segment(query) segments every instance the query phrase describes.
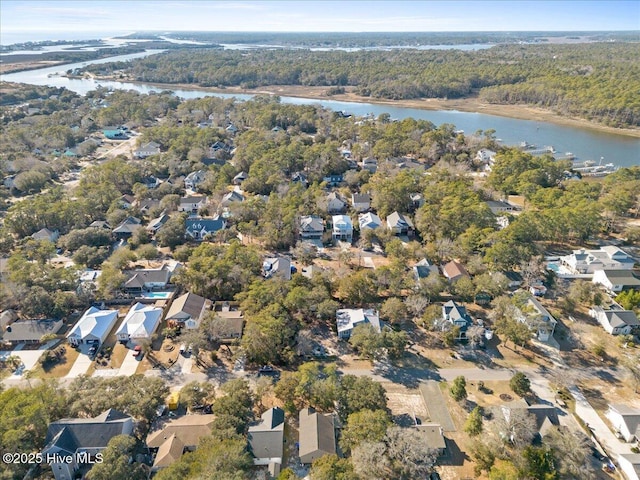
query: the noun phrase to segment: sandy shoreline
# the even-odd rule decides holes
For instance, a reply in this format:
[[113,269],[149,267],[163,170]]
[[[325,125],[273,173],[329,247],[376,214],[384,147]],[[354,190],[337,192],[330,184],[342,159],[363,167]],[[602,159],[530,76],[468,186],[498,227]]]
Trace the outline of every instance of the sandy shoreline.
[[[326,92],[329,87],[299,86],[267,86],[254,89],[243,89],[239,87],[216,88],[195,86],[190,84],[164,84],[139,82],[123,80],[130,83],[146,84],[168,89],[187,89],[198,90],[229,94],[266,94],[302,98],[362,103],[428,110],[451,110],[492,115],[504,117],[552,123],[558,125],[589,129],[602,132],[640,138],[640,128],[616,128],[595,123],[581,118],[561,116],[549,110],[527,105],[505,105],[485,103],[476,98],[468,98],[451,100],[435,99],[385,100],[359,96],[350,92],[342,94],[327,96]],[[98,78],[95,80],[117,80],[109,78]]]

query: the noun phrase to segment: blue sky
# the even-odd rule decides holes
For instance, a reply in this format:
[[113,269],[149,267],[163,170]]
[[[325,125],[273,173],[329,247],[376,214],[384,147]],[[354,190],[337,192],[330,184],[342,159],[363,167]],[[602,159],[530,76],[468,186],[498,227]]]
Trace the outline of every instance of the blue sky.
[[640,0],[624,1],[615,0],[589,1],[573,0],[497,1],[251,1],[163,0],[45,0],[0,0],[0,31],[3,37],[33,34],[39,37],[50,33],[50,38],[74,38],[91,32],[90,39],[106,33],[147,30],[268,31],[512,31],[587,30],[640,30]]

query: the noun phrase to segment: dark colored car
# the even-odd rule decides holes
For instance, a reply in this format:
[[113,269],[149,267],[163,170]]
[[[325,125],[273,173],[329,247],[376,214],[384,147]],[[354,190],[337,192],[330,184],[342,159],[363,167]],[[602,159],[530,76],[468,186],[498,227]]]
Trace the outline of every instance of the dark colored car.
[[94,345],[90,347],[88,351],[88,355],[91,357],[95,356],[97,354],[98,348],[98,347]]

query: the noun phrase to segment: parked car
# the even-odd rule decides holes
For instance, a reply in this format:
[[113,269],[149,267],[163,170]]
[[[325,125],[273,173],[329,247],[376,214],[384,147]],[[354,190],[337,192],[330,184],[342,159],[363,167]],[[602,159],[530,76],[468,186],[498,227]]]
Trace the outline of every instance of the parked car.
[[88,355],[91,357],[95,356],[97,354],[98,348],[96,345],[94,345],[90,347],[88,351]]
[[262,367],[261,367],[258,372],[258,376],[266,376],[279,377],[279,371],[275,369],[271,366],[270,365],[266,365]]
[[140,357],[142,354],[142,349],[140,345],[136,345],[133,350],[133,353],[132,353],[134,357]]

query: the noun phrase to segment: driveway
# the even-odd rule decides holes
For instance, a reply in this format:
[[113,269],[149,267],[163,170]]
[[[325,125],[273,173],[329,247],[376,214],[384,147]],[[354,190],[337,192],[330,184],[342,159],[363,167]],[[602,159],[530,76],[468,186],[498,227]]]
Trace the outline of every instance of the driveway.
[[452,432],[456,430],[445,400],[442,395],[438,381],[429,380],[425,382],[421,382],[419,389],[422,395],[426,407],[429,413],[430,418],[430,422],[440,424],[445,432]]
[[81,375],[85,375],[90,367],[93,361],[89,356],[87,352],[91,346],[83,343],[80,347],[80,353],[77,358],[66,377],[64,378],[75,378]]
[[194,360],[191,353],[188,358],[184,358],[184,360],[181,365],[181,373],[184,374],[191,374],[192,372],[192,368],[194,361]]
[[23,364],[10,376],[6,380],[14,380],[21,379],[24,373],[32,369],[37,365],[39,359],[45,351],[51,348],[60,341],[56,339],[49,342],[41,347],[37,350],[23,350],[24,345],[18,345],[13,351],[0,351],[0,358],[5,359],[11,356],[19,357]]
[[133,357],[133,349],[128,349],[124,359],[120,367],[118,375],[123,376],[130,376],[135,374],[142,358],[142,354],[138,357]]
[[575,406],[576,413],[588,426],[595,437],[610,457],[617,460],[619,454],[630,454],[633,444],[627,444],[619,441],[606,424],[600,417],[577,386],[573,385],[567,388],[576,401]]

